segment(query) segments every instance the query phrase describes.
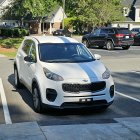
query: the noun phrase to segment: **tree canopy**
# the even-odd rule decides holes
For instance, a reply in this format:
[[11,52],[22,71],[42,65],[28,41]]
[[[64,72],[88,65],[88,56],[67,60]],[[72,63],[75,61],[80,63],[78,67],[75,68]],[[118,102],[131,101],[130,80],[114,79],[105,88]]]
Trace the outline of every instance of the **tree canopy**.
[[[110,23],[114,21],[119,21],[123,20],[122,7],[120,1],[122,0],[65,0],[65,10],[67,17],[68,15],[69,20],[67,20],[67,27],[69,23],[71,25],[73,24],[77,26],[84,24],[84,26],[102,25],[103,24]],[[13,0],[13,2],[7,8],[6,12],[3,17],[5,19],[18,19],[16,20],[26,19],[28,20],[33,18],[34,17],[42,17],[48,15],[57,5],[63,6],[64,0]]]
[[110,22],[114,21],[118,21],[123,20],[122,10],[122,6],[120,4],[120,0],[75,0],[77,7],[75,10],[73,7],[73,13],[75,13],[74,16],[75,16],[80,20],[88,24],[101,24]]
[[15,19],[20,20],[21,18],[26,19],[30,19],[34,17],[40,17],[45,16],[54,9],[57,4],[57,2],[53,0],[14,0],[10,5],[6,7],[6,12],[3,17],[3,18],[8,19]]

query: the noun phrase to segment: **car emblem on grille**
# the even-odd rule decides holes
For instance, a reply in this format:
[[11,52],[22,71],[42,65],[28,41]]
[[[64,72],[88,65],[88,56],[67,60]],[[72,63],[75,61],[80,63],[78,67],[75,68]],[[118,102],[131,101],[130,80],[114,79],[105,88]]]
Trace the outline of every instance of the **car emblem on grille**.
[[82,81],[87,82],[89,81],[85,79]]

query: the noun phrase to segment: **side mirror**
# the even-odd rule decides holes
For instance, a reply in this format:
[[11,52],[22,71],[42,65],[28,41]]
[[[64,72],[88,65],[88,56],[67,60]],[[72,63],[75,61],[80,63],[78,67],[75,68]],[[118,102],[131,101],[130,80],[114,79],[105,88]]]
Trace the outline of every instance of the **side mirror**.
[[94,54],[94,58],[97,60],[100,60],[101,59],[101,55],[97,54]]
[[33,58],[31,57],[33,56],[25,56],[24,59],[26,62],[34,62]]

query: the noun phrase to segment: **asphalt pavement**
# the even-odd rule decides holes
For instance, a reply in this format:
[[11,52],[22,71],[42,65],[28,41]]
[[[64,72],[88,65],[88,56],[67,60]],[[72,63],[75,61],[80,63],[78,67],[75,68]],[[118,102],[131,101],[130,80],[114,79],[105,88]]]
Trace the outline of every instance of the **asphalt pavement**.
[[[140,78],[140,46],[133,46],[128,50],[123,50],[119,48],[112,51],[108,51],[105,49],[100,49],[93,47],[90,49],[92,53],[100,54],[102,56],[101,60],[109,69],[112,73],[115,83],[116,91],[116,95],[114,103],[109,107],[106,111],[102,112],[92,109],[80,110],[47,110],[42,114],[35,113],[33,110],[32,97],[28,90],[25,88],[19,90],[15,89],[14,85],[13,64],[13,59],[8,58],[6,57],[0,56],[0,78],[2,82],[0,92],[1,93],[0,100],[0,140],[6,139],[13,140],[18,138],[23,139],[37,139],[60,140],[78,139],[81,140],[92,140],[96,139],[103,140],[107,138],[114,139],[126,139],[139,140],[140,138]],[[2,87],[3,87],[5,98],[2,96]],[[8,106],[8,110],[7,110],[5,106]],[[9,120],[10,117],[11,123]]]

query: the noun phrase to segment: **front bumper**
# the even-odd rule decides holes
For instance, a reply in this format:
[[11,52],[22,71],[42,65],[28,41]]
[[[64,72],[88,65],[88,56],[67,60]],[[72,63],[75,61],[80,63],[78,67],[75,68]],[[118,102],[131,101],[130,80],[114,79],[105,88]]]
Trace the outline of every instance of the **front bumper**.
[[[62,84],[67,83],[75,83],[86,84],[82,80],[76,79],[70,79],[60,82],[55,82],[51,80],[45,82],[48,84],[45,84],[40,82],[38,82],[42,84],[40,86],[40,90],[42,101],[42,103],[56,108],[80,108],[87,107],[100,106],[105,105],[105,106],[109,105],[113,102],[114,98],[114,95],[112,98],[110,95],[110,87],[115,84],[114,83],[112,79],[112,77],[111,77],[105,81],[106,83],[106,88],[100,91],[94,92],[81,92],[77,93],[69,92],[64,92],[64,90],[62,88]],[[57,96],[55,100],[53,101],[51,101],[47,100],[46,95],[46,88],[55,89],[57,93]],[[101,81],[98,79],[94,79],[94,78],[92,79],[87,79],[89,83],[97,81]],[[87,99],[91,99],[91,101],[81,102],[81,100],[89,100]],[[81,83],[80,82],[81,80]]]
[[101,100],[97,101],[94,101],[89,103],[85,103],[73,102],[65,102],[60,106],[48,105],[43,103],[43,105],[42,103],[43,108],[47,108],[60,109],[77,109],[92,108],[99,108],[106,107],[110,106],[113,102],[114,100],[108,103],[107,102],[106,100]]

